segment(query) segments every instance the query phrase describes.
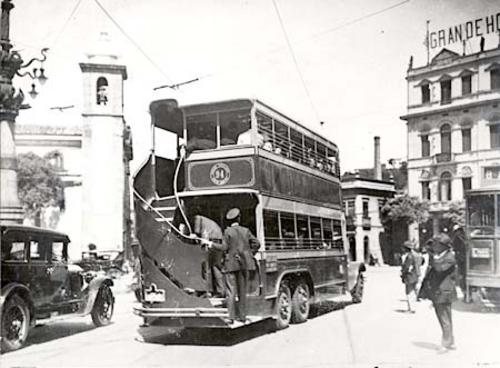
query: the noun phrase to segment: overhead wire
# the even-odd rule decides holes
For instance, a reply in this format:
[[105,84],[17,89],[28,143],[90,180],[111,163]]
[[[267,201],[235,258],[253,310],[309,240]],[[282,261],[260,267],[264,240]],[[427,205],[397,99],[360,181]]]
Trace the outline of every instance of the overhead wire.
[[138,50],[157,70],[159,72],[169,81],[171,82],[172,80],[163,70],[145,51],[125,30],[114,18],[106,8],[101,4],[99,0],[94,0],[94,1],[106,16],[118,29],[122,33]]
[[[392,5],[375,11],[353,19],[346,22],[317,33],[308,36],[302,39],[295,41],[294,44],[296,45],[320,38],[327,34],[335,32],[364,20],[386,12],[401,6],[411,1],[412,0],[404,0]],[[257,61],[261,59],[261,62],[267,62],[265,58],[260,58],[257,56],[268,55],[275,52],[281,52],[284,47],[277,47],[264,52],[260,53],[252,59]],[[231,70],[223,72],[214,72],[198,78],[203,79],[213,77],[227,73],[231,73]]]
[[77,0],[75,5],[61,28],[54,39],[51,46],[52,48],[56,46],[61,36],[64,32],[76,13],[79,7],[82,2],[82,0]]
[[305,92],[313,111],[316,116],[318,123],[320,119],[318,112],[311,95],[304,77],[299,65],[297,58],[291,43],[286,29],[277,4],[276,0],[272,0],[277,16],[287,44],[287,46],[300,79]]

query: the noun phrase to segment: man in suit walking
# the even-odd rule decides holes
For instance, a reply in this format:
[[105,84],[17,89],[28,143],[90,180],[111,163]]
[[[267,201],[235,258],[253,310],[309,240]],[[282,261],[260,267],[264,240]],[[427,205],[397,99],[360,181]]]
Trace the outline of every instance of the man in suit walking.
[[429,267],[420,291],[420,297],[432,300],[436,315],[442,330],[442,339],[440,351],[444,352],[448,350],[452,350],[456,349],[453,332],[452,313],[452,302],[457,299],[456,286],[456,270],[457,264],[452,247],[451,240],[448,235],[441,233],[433,239],[432,254],[430,258]]
[[416,253],[414,244],[410,241],[406,240],[403,245],[403,257],[401,271],[401,275],[402,281],[405,285],[405,289],[407,305],[407,311],[410,313],[415,313],[415,308],[411,305],[417,300],[417,287],[420,275],[421,257]]
[[248,272],[256,270],[255,261],[253,255],[260,247],[259,242],[249,229],[240,225],[240,210],[237,208],[232,208],[226,213],[226,218],[231,224],[224,232],[222,244],[210,243],[208,247],[214,247],[224,251],[223,271],[226,279],[226,291],[228,311],[230,320],[246,321],[246,311]]

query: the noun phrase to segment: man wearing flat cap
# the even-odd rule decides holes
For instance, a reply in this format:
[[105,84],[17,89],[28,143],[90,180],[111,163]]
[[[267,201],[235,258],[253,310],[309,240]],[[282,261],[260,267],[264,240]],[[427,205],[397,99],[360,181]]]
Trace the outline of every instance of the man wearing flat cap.
[[429,266],[420,292],[420,296],[431,300],[433,304],[437,318],[440,324],[442,331],[441,351],[451,350],[456,349],[453,332],[452,315],[452,302],[457,299],[456,286],[456,267],[457,263],[452,248],[452,242],[448,235],[442,233],[433,238],[432,253]]
[[411,305],[417,300],[417,287],[420,275],[421,257],[416,253],[414,244],[408,240],[403,243],[403,259],[401,271],[401,275],[402,281],[405,285],[405,289],[407,305],[407,311],[410,313],[415,313],[415,308]]
[[260,245],[257,239],[248,228],[244,227],[239,224],[241,215],[239,208],[232,208],[226,213],[226,218],[231,224],[224,232],[222,245],[213,244],[213,246],[218,248],[224,251],[223,271],[226,279],[226,293],[229,316],[230,320],[246,321],[246,304],[247,294],[248,272],[256,270],[255,261],[252,254],[259,249]]

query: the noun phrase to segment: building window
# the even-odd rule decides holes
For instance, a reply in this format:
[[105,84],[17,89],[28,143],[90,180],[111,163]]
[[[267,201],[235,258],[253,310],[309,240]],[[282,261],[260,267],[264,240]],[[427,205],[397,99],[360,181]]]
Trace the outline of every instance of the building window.
[[439,200],[442,201],[450,201],[452,197],[452,177],[451,173],[447,172],[445,172],[441,175],[439,183]]
[[428,134],[421,136],[421,151],[422,157],[429,157],[430,155],[430,143]]
[[465,195],[466,191],[471,189],[472,188],[471,183],[471,177],[465,177],[463,178],[462,179],[463,192],[465,198]]
[[363,198],[362,203],[362,214],[363,218],[369,218],[369,199],[367,198]]
[[103,77],[99,77],[97,80],[96,87],[96,101],[97,105],[107,105],[108,99],[108,83],[107,79]]
[[421,184],[421,195],[423,200],[431,200],[430,184],[429,181],[422,181]]
[[441,90],[441,104],[447,104],[451,102],[451,79],[449,79],[440,82]]
[[462,130],[462,150],[463,152],[467,152],[471,151],[471,128],[465,128],[463,129]]
[[450,153],[451,151],[451,127],[449,124],[445,124],[441,127],[440,131],[441,139],[441,153]]
[[464,96],[470,94],[471,94],[471,74],[462,76],[461,80],[462,82],[462,95]]
[[346,212],[347,212],[347,216],[352,217],[356,216],[355,215],[355,201],[353,200],[349,200],[345,203],[347,203],[347,207]]
[[490,70],[490,77],[491,89],[500,89],[500,68],[498,68]]
[[500,148],[500,124],[496,124],[494,125],[490,125],[490,142],[491,148]]
[[421,86],[422,100],[422,104],[431,102],[430,101],[430,86],[429,84],[425,84]]

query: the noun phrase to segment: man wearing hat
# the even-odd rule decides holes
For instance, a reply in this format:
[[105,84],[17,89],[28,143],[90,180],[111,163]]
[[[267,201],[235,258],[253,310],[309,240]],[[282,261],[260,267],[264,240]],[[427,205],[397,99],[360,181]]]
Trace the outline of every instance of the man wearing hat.
[[405,285],[405,289],[407,305],[407,311],[410,313],[415,313],[415,310],[412,306],[412,302],[416,301],[417,293],[417,287],[420,275],[421,258],[416,253],[414,244],[408,240],[403,243],[403,258],[401,271],[401,275],[402,281]]
[[452,242],[448,235],[442,233],[433,238],[432,254],[430,258],[430,263],[423,284],[420,295],[424,298],[430,299],[433,303],[434,309],[442,330],[442,345],[440,351],[444,351],[456,349],[453,332],[451,303],[457,299],[456,288],[456,262],[455,255],[452,249]]
[[248,271],[255,271],[256,269],[253,253],[259,249],[260,245],[258,241],[248,228],[239,225],[241,215],[239,208],[232,208],[226,213],[226,218],[231,224],[224,232],[222,245],[214,243],[210,245],[224,251],[224,256],[223,271],[225,275],[227,303],[230,320],[246,321],[246,299],[247,293]]

